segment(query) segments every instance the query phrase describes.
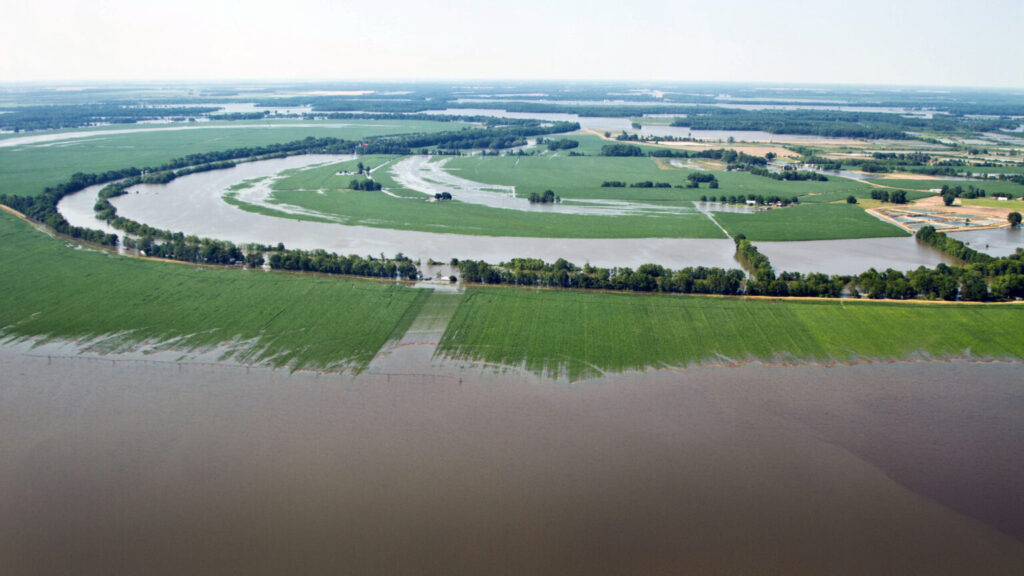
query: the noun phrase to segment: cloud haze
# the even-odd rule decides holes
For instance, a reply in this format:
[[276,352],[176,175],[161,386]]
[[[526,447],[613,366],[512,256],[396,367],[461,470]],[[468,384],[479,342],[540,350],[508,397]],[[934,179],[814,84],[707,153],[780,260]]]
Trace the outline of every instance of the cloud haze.
[[875,0],[860,2],[735,1],[727,3],[679,1],[587,1],[523,0],[514,2],[397,0],[378,4],[306,0],[289,3],[184,0],[169,2],[55,0],[32,3],[15,0],[0,0],[5,25],[0,40],[0,81],[136,79],[419,79],[490,78],[809,82],[1024,87],[1024,36],[1016,29],[1024,19],[1024,1],[998,0],[969,3]]

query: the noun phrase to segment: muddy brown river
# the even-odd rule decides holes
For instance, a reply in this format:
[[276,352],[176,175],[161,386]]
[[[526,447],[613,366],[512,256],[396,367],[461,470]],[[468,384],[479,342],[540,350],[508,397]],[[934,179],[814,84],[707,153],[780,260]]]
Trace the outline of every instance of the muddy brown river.
[[0,573],[9,574],[590,574],[1024,574],[1024,417],[1020,364],[949,362],[880,364],[839,367],[713,367],[608,376],[576,384],[547,381],[517,370],[455,365],[429,356],[415,370],[383,364],[360,376],[288,372],[204,361],[180,362],[171,357],[69,355],[67,347],[0,345]]

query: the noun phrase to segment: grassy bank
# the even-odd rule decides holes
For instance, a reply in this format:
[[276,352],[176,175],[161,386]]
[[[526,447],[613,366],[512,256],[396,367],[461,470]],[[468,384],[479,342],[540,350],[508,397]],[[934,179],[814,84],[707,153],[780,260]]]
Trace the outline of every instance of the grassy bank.
[[296,368],[364,367],[388,339],[401,336],[417,314],[428,292],[348,278],[330,278],[152,262],[70,247],[37,231],[3,211],[0,222],[0,335],[18,338],[37,337],[95,342],[98,349],[113,350],[157,342],[184,350],[197,350],[220,345],[230,346],[230,355],[240,361],[263,361]]
[[593,293],[548,290],[538,291],[498,288],[469,290],[442,339],[440,349],[450,356],[516,366],[521,365],[534,372],[565,373],[574,380],[597,372],[750,360],[793,362],[822,362],[966,355],[977,358],[1024,358],[1024,308],[1013,305],[942,305],[839,301],[834,302]]

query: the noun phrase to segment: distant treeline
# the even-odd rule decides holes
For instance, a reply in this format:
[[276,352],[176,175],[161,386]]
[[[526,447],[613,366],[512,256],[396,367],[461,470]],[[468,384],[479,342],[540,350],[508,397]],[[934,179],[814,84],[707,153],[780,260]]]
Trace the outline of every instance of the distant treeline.
[[[394,100],[366,97],[307,97],[268,100],[260,104],[268,106],[312,105],[315,112],[363,112],[418,113],[440,109],[491,109],[519,113],[545,113],[574,114],[584,117],[638,117],[652,114],[681,116],[679,126],[688,126],[695,129],[734,130],[759,130],[774,133],[809,134],[825,136],[876,138],[909,138],[904,132],[925,130],[939,132],[970,131],[985,131],[1017,128],[1019,121],[1000,117],[1024,115],[1024,105],[1017,103],[982,105],[951,102],[939,105],[952,113],[936,114],[931,118],[879,112],[853,112],[813,109],[787,109],[746,110],[713,106],[713,98],[701,97],[687,98],[680,94],[673,94],[674,102],[640,97],[630,104],[585,104],[565,102],[514,102],[506,101],[458,102],[456,97]],[[783,99],[775,100],[767,99],[769,103],[788,103]],[[977,114],[997,116],[988,118],[972,116]],[[553,95],[547,99],[558,100],[559,96]]]
[[304,119],[311,120],[390,120],[475,123],[482,124],[488,127],[517,126],[538,126],[542,121],[526,118],[504,118],[492,116],[471,115],[435,114],[387,112],[331,112],[327,113],[316,112],[301,114]]
[[640,146],[621,142],[603,145],[600,151],[600,156],[621,157],[637,157],[648,156],[658,158],[677,158],[681,159],[696,158],[718,160],[723,162],[734,169],[742,165],[765,166],[769,159],[765,157],[752,155],[730,149],[676,150],[664,148],[653,149],[646,151]]
[[17,131],[46,130],[81,127],[101,123],[125,124],[163,118],[177,118],[183,120],[190,117],[200,116],[216,111],[220,107],[142,107],[134,105],[114,104],[82,104],[76,105],[25,106],[7,108],[5,113],[0,114],[0,129]]
[[790,146],[789,149],[802,154],[800,161],[805,164],[816,166],[821,169],[837,171],[844,169],[855,169],[870,173],[880,173],[903,172],[930,175],[956,176],[966,171],[966,165],[963,161],[947,159],[937,161],[929,154],[917,152],[911,153],[873,153],[871,158],[846,158],[839,160],[817,156],[813,149],[799,146]]
[[981,132],[1018,127],[1020,120],[992,118],[979,118],[945,115],[936,115],[932,118],[908,117],[898,114],[867,112],[850,112],[830,110],[748,110],[704,107],[694,111],[683,118],[677,118],[672,122],[672,126],[687,127],[697,130],[726,130],[761,131],[776,134],[791,134],[874,139],[907,139],[913,137],[907,132],[931,131],[947,133],[952,132]]
[[828,181],[827,177],[817,172],[811,171],[800,171],[787,166],[786,169],[776,172],[771,171],[765,168],[752,166],[747,169],[748,172],[754,175],[770,178],[781,181]]

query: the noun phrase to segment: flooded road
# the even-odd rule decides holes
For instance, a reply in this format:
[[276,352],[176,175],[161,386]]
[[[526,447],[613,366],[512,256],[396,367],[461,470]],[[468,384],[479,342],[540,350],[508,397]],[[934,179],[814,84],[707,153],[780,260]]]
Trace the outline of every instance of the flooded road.
[[1024,495],[1018,472],[1024,468],[1024,395],[1017,365],[966,363],[883,364],[830,368],[706,368],[621,375],[570,385],[519,372],[449,364],[387,365],[361,376],[282,372],[252,367],[143,358],[63,355],[53,349],[0,345],[0,462],[0,571],[9,574],[243,574],[490,573],[539,574],[740,574],[776,571],[788,574],[1020,574],[1024,567]]

